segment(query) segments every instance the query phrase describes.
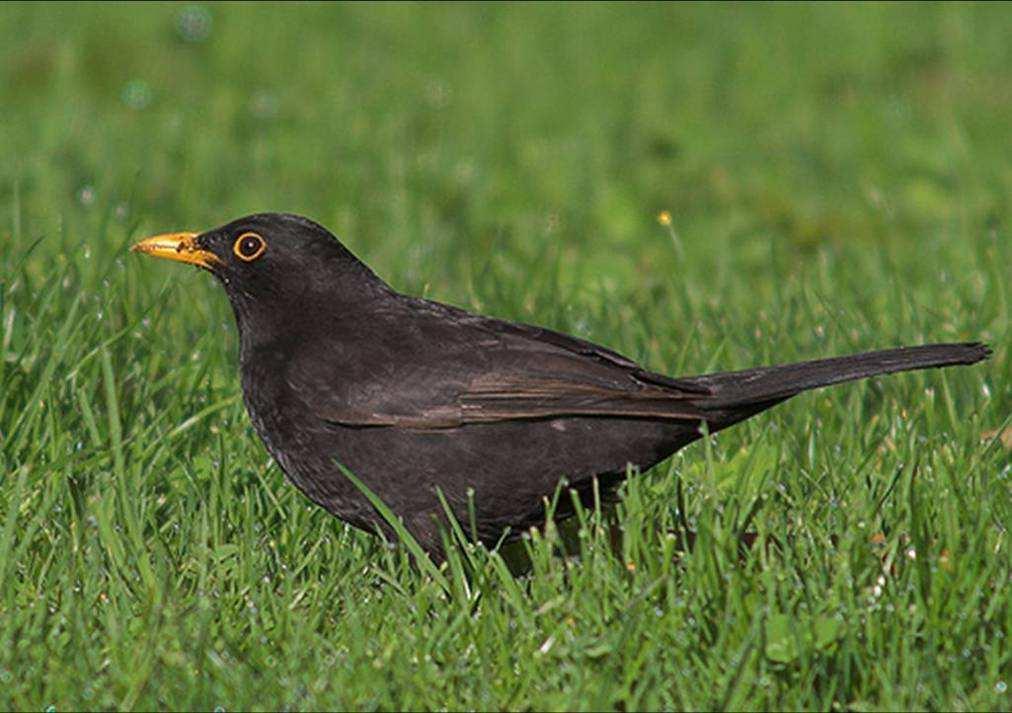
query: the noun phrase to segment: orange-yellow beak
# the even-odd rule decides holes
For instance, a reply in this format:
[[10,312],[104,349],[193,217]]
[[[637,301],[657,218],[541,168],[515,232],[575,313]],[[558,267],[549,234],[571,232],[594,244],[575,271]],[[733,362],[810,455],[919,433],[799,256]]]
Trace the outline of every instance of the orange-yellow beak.
[[186,232],[160,234],[147,238],[132,246],[131,251],[141,252],[156,257],[192,264],[208,269],[220,263],[219,258],[213,253],[198,247],[195,239],[200,233]]

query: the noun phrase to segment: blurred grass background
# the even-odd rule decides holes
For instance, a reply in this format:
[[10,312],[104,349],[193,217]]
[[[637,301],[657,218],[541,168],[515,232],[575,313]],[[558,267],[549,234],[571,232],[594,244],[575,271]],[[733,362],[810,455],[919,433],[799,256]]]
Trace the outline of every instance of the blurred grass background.
[[[892,708],[1009,709],[1010,515],[1008,308],[1012,171],[1012,8],[1005,4],[717,5],[321,5],[5,3],[0,9],[0,515],[0,707],[7,708]],[[495,555],[469,551],[471,577],[452,576],[450,588],[409,568],[405,558],[309,507],[268,461],[239,404],[234,331],[225,298],[206,275],[132,258],[125,247],[150,231],[205,228],[264,209],[303,213],[325,224],[398,289],[580,334],[670,373],[692,373],[926,341],[984,339],[996,356],[975,369],[915,374],[808,395],[634,480],[620,509],[621,553],[610,552],[596,512],[587,515],[577,561],[553,556],[553,531],[529,542],[535,571],[514,582]],[[684,515],[701,533],[692,552],[674,562],[668,530]],[[783,546],[738,557],[735,532],[746,522]],[[684,485],[685,512],[673,495]]]

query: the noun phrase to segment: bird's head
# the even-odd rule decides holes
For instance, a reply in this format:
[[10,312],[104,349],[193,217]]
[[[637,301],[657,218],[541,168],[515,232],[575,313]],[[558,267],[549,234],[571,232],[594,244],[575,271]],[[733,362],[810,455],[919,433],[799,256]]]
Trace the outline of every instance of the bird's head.
[[289,318],[300,310],[323,304],[337,306],[365,299],[388,288],[325,228],[309,219],[292,214],[264,213],[244,217],[202,233],[190,232],[165,233],[144,239],[133,246],[132,250],[157,257],[195,265],[211,272],[224,286],[241,327],[248,321],[264,322],[280,314]]

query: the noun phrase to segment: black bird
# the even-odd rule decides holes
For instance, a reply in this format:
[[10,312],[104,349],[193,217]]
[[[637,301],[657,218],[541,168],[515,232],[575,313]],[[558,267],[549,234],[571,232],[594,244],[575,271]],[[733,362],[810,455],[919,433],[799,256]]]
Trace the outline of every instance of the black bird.
[[507,532],[514,535],[544,520],[544,498],[553,494],[563,476],[582,497],[590,497],[595,477],[606,493],[620,484],[630,464],[645,470],[701,436],[701,425],[713,434],[806,390],[884,373],[978,362],[990,354],[980,343],[944,344],[893,349],[795,364],[680,378],[654,373],[610,349],[551,330],[472,314],[456,307],[400,294],[387,285],[321,225],[297,215],[266,213],[245,217],[208,232],[162,234],[137,243],[133,250],[206,268],[223,284],[235,314],[240,336],[240,366],[244,402],[256,430],[289,479],[311,500],[356,527],[391,534],[391,528],[338,464],[350,470],[390,508],[430,555],[442,556],[440,526],[446,515],[437,488],[461,523],[471,524],[469,497],[479,540],[493,545]]

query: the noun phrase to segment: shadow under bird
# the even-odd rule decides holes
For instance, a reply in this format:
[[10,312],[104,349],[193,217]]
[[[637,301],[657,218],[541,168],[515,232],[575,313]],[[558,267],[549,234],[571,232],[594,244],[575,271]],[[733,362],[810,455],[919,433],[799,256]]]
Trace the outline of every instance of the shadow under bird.
[[239,326],[242,396],[255,429],[289,479],[312,501],[359,529],[392,533],[390,526],[340,467],[350,470],[389,507],[426,551],[439,559],[445,513],[438,490],[459,522],[475,524],[478,538],[489,545],[544,522],[544,498],[552,496],[562,478],[585,499],[591,498],[595,478],[607,494],[623,480],[630,464],[645,470],[701,437],[701,426],[715,433],[810,389],[885,373],[975,363],[990,355],[987,346],[978,343],[944,344],[901,348],[772,367],[677,378],[654,373],[610,349],[551,330],[472,314],[456,307],[400,294],[387,285],[321,225],[297,215],[266,213],[245,217],[208,232],[160,234],[137,243],[133,250],[206,268],[223,284]]

